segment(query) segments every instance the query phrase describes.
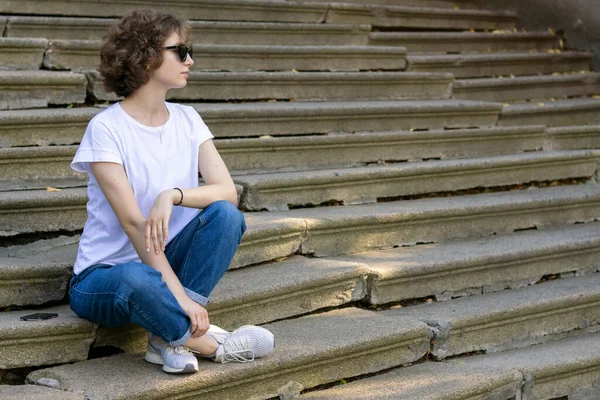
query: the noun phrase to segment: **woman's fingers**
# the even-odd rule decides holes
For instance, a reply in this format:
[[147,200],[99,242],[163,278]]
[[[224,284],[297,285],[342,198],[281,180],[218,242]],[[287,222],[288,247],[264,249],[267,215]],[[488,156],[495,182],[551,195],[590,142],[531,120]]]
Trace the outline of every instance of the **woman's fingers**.
[[163,234],[161,242],[163,253],[165,250],[165,245],[168,239],[168,221],[163,220],[162,223],[162,230]]
[[152,244],[151,239],[151,226],[149,222],[147,220],[146,222],[146,227],[145,240],[146,250],[149,254],[150,251],[151,245]]

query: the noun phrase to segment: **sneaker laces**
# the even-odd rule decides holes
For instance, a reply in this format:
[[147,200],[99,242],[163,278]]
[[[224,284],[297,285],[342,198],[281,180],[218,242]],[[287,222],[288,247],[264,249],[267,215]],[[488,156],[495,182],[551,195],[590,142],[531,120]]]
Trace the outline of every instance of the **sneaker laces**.
[[190,354],[188,350],[188,349],[183,346],[175,346],[173,347],[172,347],[174,354],[178,355],[185,354]]
[[[254,353],[251,347],[250,343],[249,338],[245,337],[241,338],[234,338],[228,337],[223,341],[224,355],[222,362],[223,363],[234,361],[245,363],[254,361]],[[246,356],[249,352],[250,356]]]

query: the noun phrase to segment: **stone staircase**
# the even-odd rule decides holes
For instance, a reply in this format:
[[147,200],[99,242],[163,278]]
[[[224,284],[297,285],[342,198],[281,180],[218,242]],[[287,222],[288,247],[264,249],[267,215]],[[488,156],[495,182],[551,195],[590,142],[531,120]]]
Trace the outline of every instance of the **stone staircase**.
[[[197,57],[186,88],[169,92],[169,100],[192,105],[207,123],[238,187],[248,229],[229,270],[212,294],[208,308],[211,322],[231,330],[243,324],[261,324],[275,333],[277,346],[272,354],[253,363],[220,365],[202,361],[199,374],[173,377],[142,360],[147,336],[138,326],[107,329],[76,317],[69,309],[66,291],[86,215],[86,177],[68,168],[88,121],[117,97],[103,91],[97,68],[101,36],[117,18],[138,7],[134,2],[61,0],[1,1],[0,86],[0,399],[29,399],[399,399],[592,400],[600,398],[600,188],[597,182],[600,150],[600,75],[590,70],[591,53],[564,49],[556,36],[548,32],[516,32],[514,13],[483,9],[476,0],[200,0],[170,4],[153,0],[144,4],[191,18]],[[18,318],[32,310],[57,311],[59,318],[26,323]]]

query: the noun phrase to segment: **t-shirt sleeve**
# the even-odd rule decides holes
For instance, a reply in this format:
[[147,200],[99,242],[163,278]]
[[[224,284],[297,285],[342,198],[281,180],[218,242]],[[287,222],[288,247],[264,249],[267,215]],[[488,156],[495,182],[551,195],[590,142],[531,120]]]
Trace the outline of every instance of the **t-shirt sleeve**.
[[90,162],[113,162],[123,165],[122,159],[118,144],[115,138],[106,125],[99,121],[92,120],[88,125],[74,158],[71,164],[71,168],[79,172],[90,172]]
[[191,133],[194,138],[198,141],[198,147],[206,141],[214,138],[214,137],[210,130],[198,113],[193,107],[189,106],[182,106],[183,110],[191,124]]

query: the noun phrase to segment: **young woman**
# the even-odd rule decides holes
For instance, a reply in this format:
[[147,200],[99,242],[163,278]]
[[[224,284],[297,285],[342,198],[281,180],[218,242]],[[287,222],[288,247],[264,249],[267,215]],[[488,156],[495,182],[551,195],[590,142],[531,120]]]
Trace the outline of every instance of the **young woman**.
[[[71,165],[74,170],[89,173],[87,216],[70,285],[70,304],[76,315],[106,326],[118,326],[131,321],[149,331],[149,344],[145,359],[152,363],[163,365],[163,370],[172,374],[198,371],[197,359],[189,350],[218,362],[238,361],[246,362],[269,353],[274,347],[273,335],[262,327],[244,326],[231,333],[211,325],[205,307],[212,290],[225,273],[246,228],[243,216],[237,208],[236,190],[228,171],[212,141],[213,136],[193,107],[165,102],[168,89],[185,87],[193,63],[188,25],[173,15],[144,9],[132,12],[109,30],[103,39],[100,70],[106,89],[124,98],[101,112],[90,121]],[[207,185],[198,187],[199,171]]]

